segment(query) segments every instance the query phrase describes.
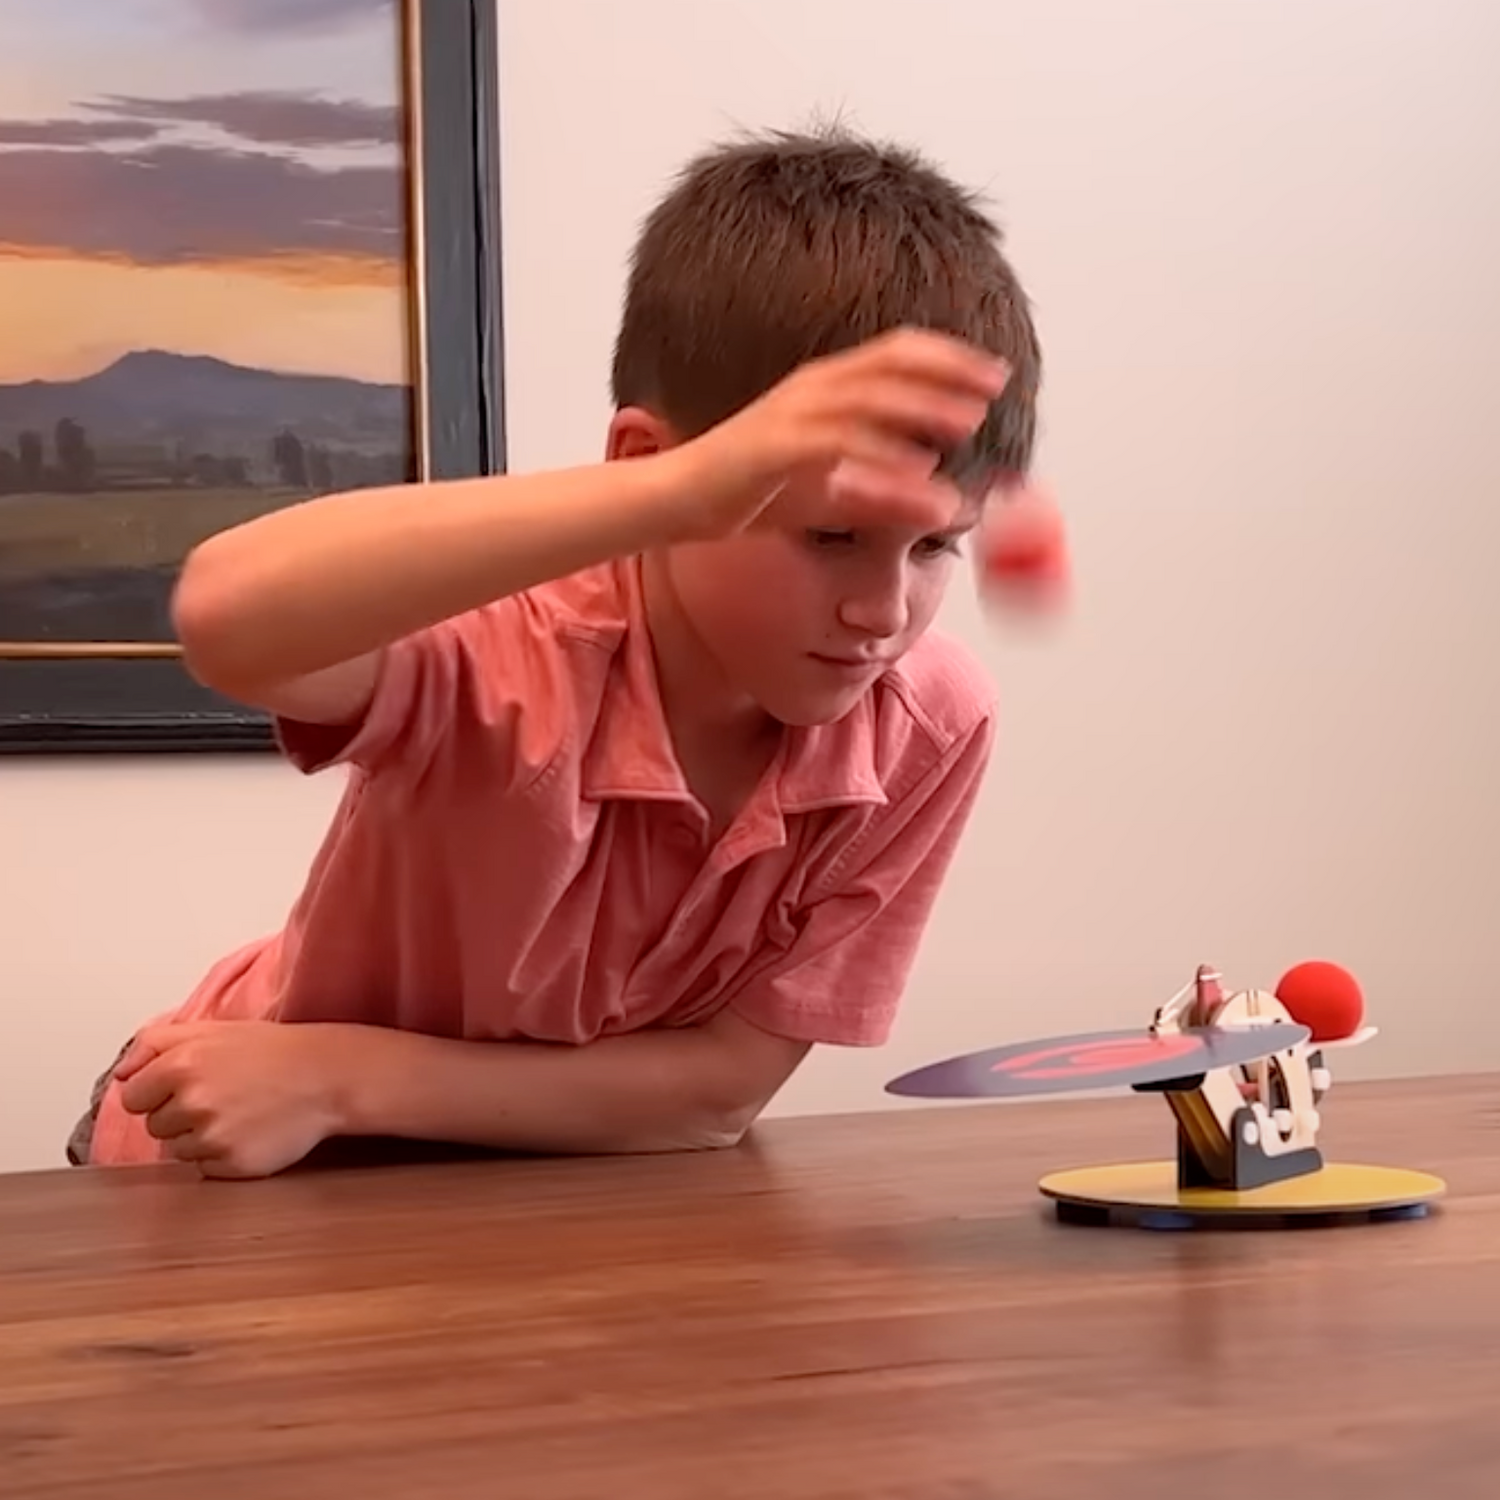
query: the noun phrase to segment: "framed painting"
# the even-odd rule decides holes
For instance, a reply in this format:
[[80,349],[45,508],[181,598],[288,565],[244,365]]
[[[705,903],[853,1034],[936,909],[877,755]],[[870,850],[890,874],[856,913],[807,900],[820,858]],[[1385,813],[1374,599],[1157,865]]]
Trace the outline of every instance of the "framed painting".
[[87,25],[56,0],[10,0],[0,81],[0,304],[6,311],[0,347],[0,753],[265,750],[274,743],[265,717],[206,692],[182,669],[171,626],[170,597],[183,556],[204,537],[261,513],[327,492],[504,470],[495,0],[114,0],[90,7]]

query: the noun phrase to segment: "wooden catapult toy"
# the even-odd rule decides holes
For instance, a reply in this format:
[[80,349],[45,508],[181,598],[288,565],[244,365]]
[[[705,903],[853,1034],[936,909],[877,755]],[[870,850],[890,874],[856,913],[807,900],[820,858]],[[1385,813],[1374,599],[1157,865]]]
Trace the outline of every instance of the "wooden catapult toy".
[[1326,1162],[1319,1141],[1321,1106],[1333,1083],[1325,1053],[1369,1041],[1376,1029],[1363,1025],[1363,998],[1352,976],[1336,965],[1313,961],[1288,970],[1274,992],[1258,989],[1226,991],[1216,970],[1201,964],[1190,982],[1158,1009],[1145,1030],[1092,1033],[1008,1046],[938,1062],[888,1083],[890,1094],[929,1099],[1016,1097],[1119,1086],[1163,1097],[1175,1122],[1176,1152],[1174,1159],[1062,1171],[1044,1177],[1038,1187],[1063,1222],[1102,1225],[1127,1223],[1149,1228],[1189,1228],[1204,1224],[1330,1223],[1420,1217],[1446,1189],[1442,1179],[1405,1169]]

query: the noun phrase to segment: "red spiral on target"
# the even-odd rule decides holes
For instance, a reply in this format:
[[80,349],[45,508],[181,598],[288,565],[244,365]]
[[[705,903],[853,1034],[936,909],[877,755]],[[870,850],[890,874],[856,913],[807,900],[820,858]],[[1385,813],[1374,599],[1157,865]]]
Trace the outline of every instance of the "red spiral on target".
[[992,1066],[992,1071],[1012,1078],[1035,1081],[1046,1081],[1109,1074],[1188,1055],[1201,1050],[1196,1038],[1178,1033],[1136,1038],[1084,1041],[1046,1047],[1001,1059]]

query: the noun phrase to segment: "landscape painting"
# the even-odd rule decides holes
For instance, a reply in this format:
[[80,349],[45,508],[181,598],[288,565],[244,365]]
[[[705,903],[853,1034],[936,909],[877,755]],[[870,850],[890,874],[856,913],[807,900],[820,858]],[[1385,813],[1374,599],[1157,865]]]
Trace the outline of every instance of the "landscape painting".
[[172,638],[171,595],[185,555],[199,540],[246,519],[332,490],[505,471],[496,0],[2,0],[0,25],[0,755],[268,750],[275,744],[267,716],[194,683]]
[[119,0],[83,5],[47,0],[7,0],[0,64],[0,497],[0,655],[16,660],[85,658],[171,642],[170,592],[185,551],[211,532],[322,492],[396,482],[415,475],[402,12],[397,0]]

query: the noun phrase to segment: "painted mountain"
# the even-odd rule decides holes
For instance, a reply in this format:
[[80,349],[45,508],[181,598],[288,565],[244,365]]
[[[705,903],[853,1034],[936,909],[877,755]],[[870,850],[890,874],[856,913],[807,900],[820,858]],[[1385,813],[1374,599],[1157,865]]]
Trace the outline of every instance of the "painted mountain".
[[410,392],[405,386],[370,383],[342,377],[287,373],[243,367],[216,358],[142,350],[126,355],[98,372],[73,381],[34,381],[0,386],[0,446],[17,455],[25,433],[33,433],[45,443],[53,440],[61,423],[72,423],[94,451],[149,446],[222,458],[239,456],[258,469],[280,433],[292,433],[303,445],[361,454],[399,457],[408,445]]

